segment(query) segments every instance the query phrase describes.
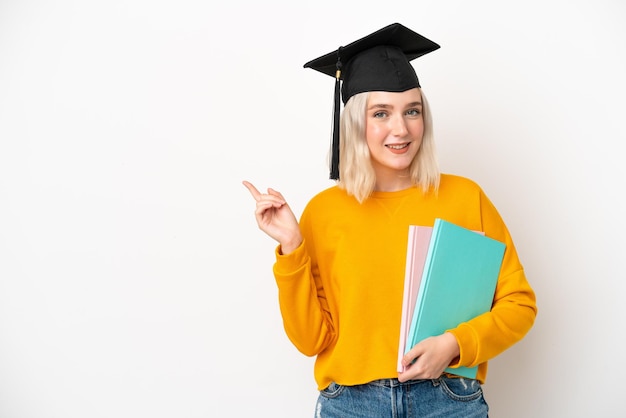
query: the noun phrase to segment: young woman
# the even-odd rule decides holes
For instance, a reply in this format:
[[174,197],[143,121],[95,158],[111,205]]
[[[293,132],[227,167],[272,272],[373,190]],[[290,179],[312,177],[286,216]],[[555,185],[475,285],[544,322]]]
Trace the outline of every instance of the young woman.
[[[534,293],[528,282],[506,225],[479,185],[464,177],[439,173],[434,148],[430,110],[410,60],[436,49],[440,46],[401,25],[394,24],[304,65],[336,77],[345,107],[341,115],[340,132],[334,144],[330,175],[337,183],[311,198],[298,221],[281,193],[271,188],[264,194],[248,181],[243,182],[256,201],[255,216],[260,229],[278,242],[274,270],[285,331],[297,349],[307,356],[316,356],[314,374],[320,393],[316,407],[317,418],[442,416],[447,417],[488,417],[488,407],[481,389],[487,374],[487,361],[522,339],[532,326],[537,312]],[[506,247],[491,311],[462,323],[444,333],[424,339],[411,348],[401,361],[406,370],[397,372],[397,364],[406,257],[408,225],[432,226],[437,217],[503,242]],[[479,365],[476,380],[444,372],[447,368]]]

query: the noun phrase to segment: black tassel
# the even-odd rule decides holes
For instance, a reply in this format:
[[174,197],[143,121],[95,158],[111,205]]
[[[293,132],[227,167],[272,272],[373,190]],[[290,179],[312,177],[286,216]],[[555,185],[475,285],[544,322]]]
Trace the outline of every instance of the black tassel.
[[334,104],[332,141],[331,156],[330,179],[335,180],[339,180],[339,151],[340,123],[340,101],[341,95],[340,88],[341,66],[340,53],[342,48],[339,48],[337,52],[338,53],[336,68],[337,66],[334,96]]

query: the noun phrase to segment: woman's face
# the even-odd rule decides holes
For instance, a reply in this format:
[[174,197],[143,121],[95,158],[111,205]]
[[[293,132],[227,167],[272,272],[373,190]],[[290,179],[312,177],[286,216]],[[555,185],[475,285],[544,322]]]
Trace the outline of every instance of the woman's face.
[[423,108],[420,91],[417,87],[400,93],[375,91],[369,93],[366,114],[366,140],[370,152],[372,163],[378,177],[389,175],[407,174],[410,165],[421,146],[424,130],[424,123],[422,113]]

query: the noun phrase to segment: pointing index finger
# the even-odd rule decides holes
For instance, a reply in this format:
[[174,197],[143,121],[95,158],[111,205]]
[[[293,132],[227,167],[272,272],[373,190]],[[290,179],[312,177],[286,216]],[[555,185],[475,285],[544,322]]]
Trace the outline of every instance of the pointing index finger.
[[243,185],[249,190],[255,200],[258,201],[260,200],[261,194],[256,188],[254,185],[247,181],[242,181]]

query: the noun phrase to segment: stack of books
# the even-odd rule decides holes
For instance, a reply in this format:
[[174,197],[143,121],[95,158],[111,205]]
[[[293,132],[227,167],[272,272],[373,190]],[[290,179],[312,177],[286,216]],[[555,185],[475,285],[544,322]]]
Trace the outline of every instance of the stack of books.
[[[491,310],[492,303],[505,249],[505,244],[486,236],[481,232],[476,232],[438,218],[432,227],[410,225],[409,231],[400,336],[398,355],[398,372],[404,371],[401,361],[402,357],[416,344],[427,337],[439,335],[473,318]],[[469,378],[476,378],[477,366],[448,368],[446,372]]]

